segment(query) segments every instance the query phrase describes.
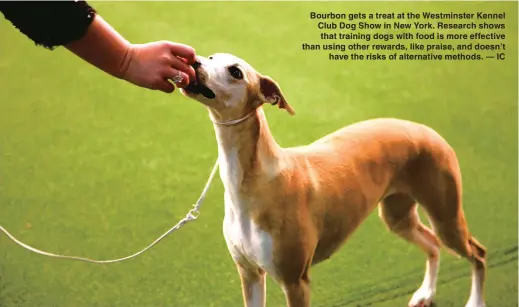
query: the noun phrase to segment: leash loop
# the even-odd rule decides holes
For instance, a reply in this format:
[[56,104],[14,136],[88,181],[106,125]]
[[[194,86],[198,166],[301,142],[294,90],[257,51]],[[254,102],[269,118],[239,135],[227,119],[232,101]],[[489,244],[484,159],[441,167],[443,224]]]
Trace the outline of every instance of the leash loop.
[[190,220],[194,220],[197,219],[200,214],[200,212],[195,208],[193,209],[192,209],[188,212],[187,216],[188,216]]

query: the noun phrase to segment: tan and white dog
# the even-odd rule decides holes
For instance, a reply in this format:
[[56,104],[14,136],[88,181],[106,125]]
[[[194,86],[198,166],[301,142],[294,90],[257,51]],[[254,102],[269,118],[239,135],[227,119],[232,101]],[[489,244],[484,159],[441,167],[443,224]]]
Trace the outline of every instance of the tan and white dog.
[[[436,291],[440,244],[444,244],[449,250],[469,260],[473,266],[471,291],[466,307],[484,307],[485,249],[469,232],[462,207],[462,189],[459,165],[454,151],[438,133],[424,125],[397,119],[373,119],[350,125],[332,133],[306,146],[285,149],[278,145],[271,134],[262,108],[262,104],[271,104],[295,114],[275,81],[259,73],[243,60],[229,54],[216,54],[208,58],[199,57],[195,67],[197,80],[181,91],[186,96],[196,100],[207,106],[214,125],[218,146],[221,179],[225,188],[225,214],[223,232],[230,253],[236,264],[241,279],[244,304],[248,307],[265,306],[267,273],[283,288],[288,307],[310,307],[310,268],[331,256],[378,205],[379,215],[390,231],[419,246],[427,255],[425,275],[422,285],[411,298],[409,306],[430,306]],[[434,231],[420,222],[416,204],[421,205],[427,214]]]

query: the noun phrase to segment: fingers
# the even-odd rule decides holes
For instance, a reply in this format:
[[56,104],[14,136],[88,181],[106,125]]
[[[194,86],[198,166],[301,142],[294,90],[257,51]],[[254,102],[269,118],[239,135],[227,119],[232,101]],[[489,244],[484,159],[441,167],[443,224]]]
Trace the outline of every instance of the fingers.
[[[186,87],[189,83],[189,76],[183,72],[180,71],[175,69],[171,68],[165,75],[165,79],[169,79],[174,81],[174,83],[177,87],[182,88]],[[179,77],[179,72],[180,72],[181,80],[177,81],[176,79],[180,78]]]
[[[186,74],[172,68],[163,75],[164,79],[160,81],[155,84],[154,89],[159,90],[166,93],[171,93],[175,90],[175,85],[180,88],[182,88],[186,87],[189,83],[189,76]],[[178,76],[180,72],[181,78],[178,82],[174,82],[174,85],[170,82],[170,80],[174,80],[179,77]]]
[[179,57],[186,59],[188,65],[190,65],[194,63],[196,54],[194,48],[190,46],[183,44],[166,41],[165,40],[165,44],[169,47],[171,53],[176,56]]
[[166,93],[171,93],[173,92],[175,88],[173,84],[172,84],[167,80],[165,79],[160,82],[159,82],[155,85],[155,89],[159,90]]
[[171,67],[184,73],[188,76],[186,81],[192,80],[196,80],[195,70],[194,69],[179,58],[175,56],[173,56],[171,60]]
[[[176,87],[185,87],[189,84],[190,80],[196,80],[196,74],[194,68],[190,65],[195,63],[195,52],[193,48],[189,46],[177,43],[166,41],[136,45],[132,45],[132,55],[124,72],[123,78],[133,84],[150,89],[157,90],[167,93],[172,93]],[[170,79],[179,80],[173,84]]]

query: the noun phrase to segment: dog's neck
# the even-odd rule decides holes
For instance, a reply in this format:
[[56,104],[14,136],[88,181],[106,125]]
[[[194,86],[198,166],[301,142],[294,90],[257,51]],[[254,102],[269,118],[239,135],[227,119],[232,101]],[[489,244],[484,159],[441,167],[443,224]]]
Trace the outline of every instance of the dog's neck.
[[260,106],[253,115],[236,124],[230,125],[222,125],[214,122],[214,127],[218,144],[218,149],[220,168],[220,175],[226,191],[234,195],[246,193],[253,187],[248,186],[249,178],[260,175],[267,175],[270,173],[275,172],[278,167],[279,159],[281,152],[281,148],[272,136],[270,132],[266,118],[262,108]]

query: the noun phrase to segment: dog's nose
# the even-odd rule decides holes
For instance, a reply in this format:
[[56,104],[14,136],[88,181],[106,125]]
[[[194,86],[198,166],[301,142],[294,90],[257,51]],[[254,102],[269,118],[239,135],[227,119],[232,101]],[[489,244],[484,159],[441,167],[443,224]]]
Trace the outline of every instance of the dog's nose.
[[201,63],[197,61],[195,61],[192,65],[192,66],[195,70],[201,66]]
[[190,81],[192,81],[196,84],[199,83],[199,77],[197,69],[200,67],[201,67],[201,62],[197,61],[196,61],[191,65],[195,72],[195,79]]

